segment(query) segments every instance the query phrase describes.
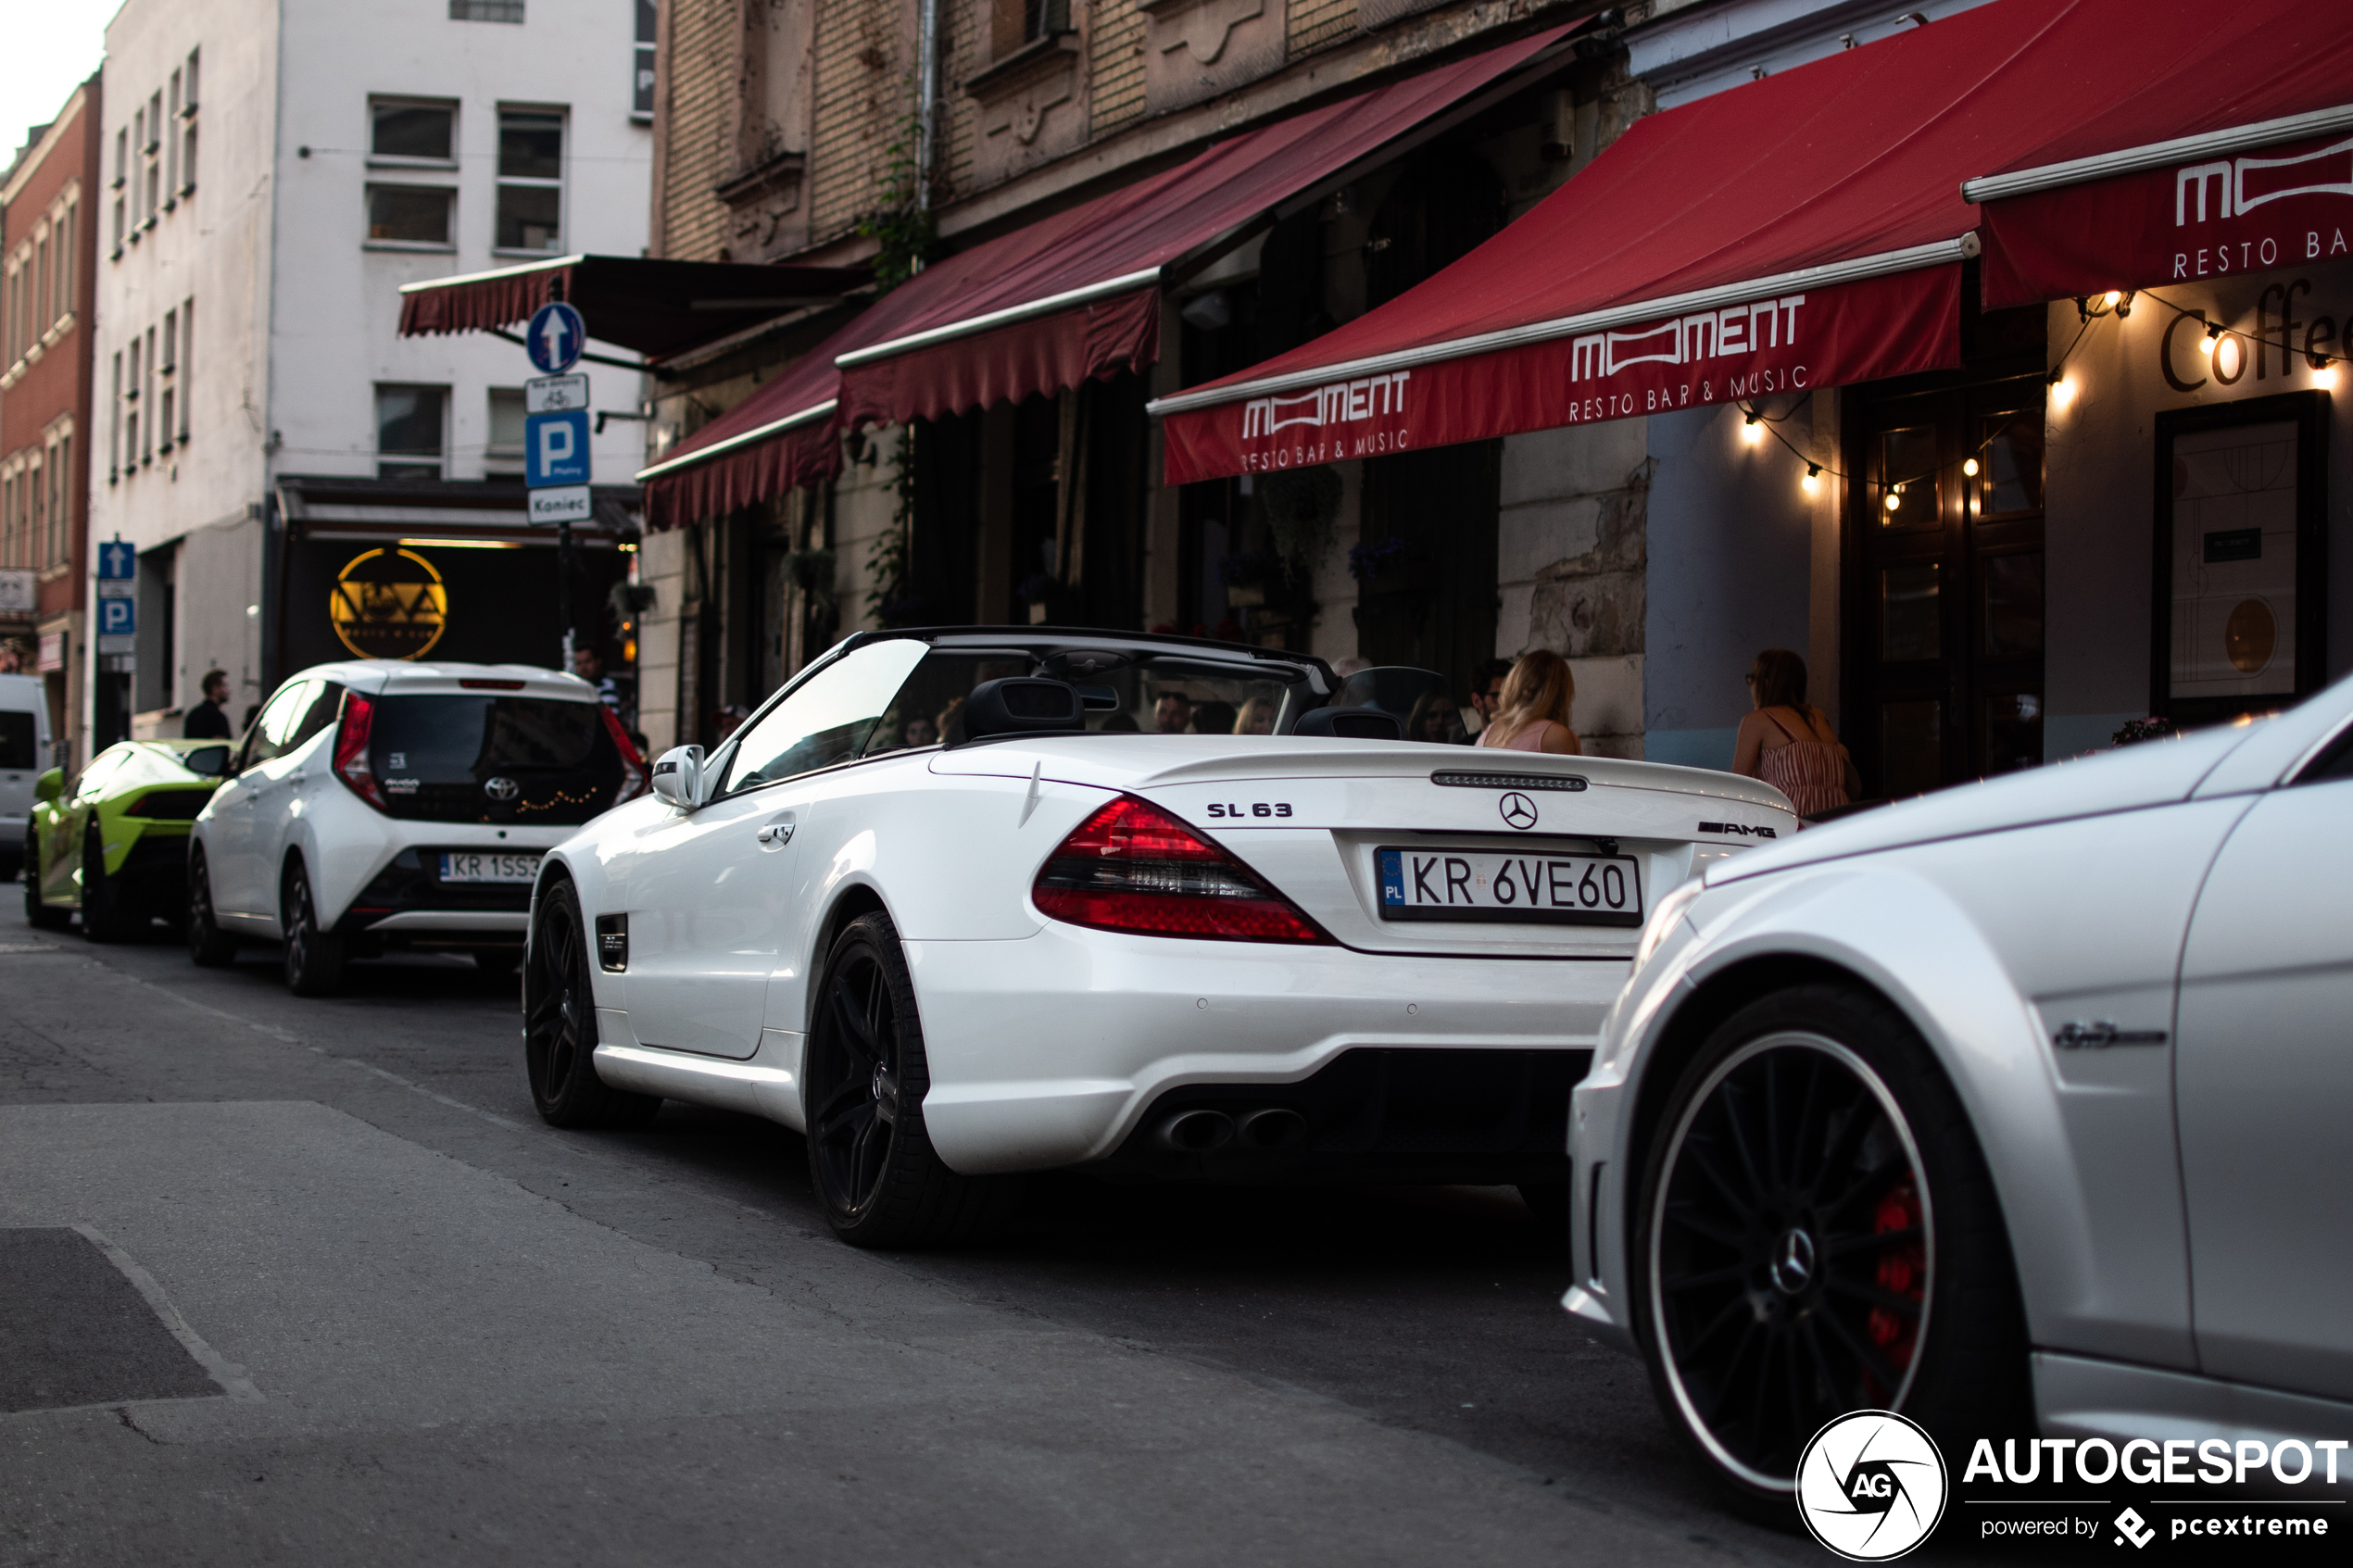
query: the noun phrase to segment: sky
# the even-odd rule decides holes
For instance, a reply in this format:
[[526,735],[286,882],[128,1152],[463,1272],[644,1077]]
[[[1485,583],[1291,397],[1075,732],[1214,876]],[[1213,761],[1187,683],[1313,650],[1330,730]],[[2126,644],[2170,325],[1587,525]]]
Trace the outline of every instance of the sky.
[[0,168],[12,160],[31,126],[50,121],[76,85],[98,68],[104,53],[104,30],[122,0],[0,0],[0,34],[6,42],[0,49]]

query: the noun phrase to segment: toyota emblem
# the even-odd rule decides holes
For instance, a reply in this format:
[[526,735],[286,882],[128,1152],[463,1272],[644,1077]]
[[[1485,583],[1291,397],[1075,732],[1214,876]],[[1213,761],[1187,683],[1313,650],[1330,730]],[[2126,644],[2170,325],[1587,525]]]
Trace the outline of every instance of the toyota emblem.
[[492,800],[502,803],[514,800],[521,792],[519,784],[510,778],[497,776],[486,781],[483,786],[484,794]]
[[1538,808],[1530,797],[1517,790],[1504,794],[1499,802],[1499,810],[1504,820],[1516,830],[1526,830],[1534,826],[1538,820]]

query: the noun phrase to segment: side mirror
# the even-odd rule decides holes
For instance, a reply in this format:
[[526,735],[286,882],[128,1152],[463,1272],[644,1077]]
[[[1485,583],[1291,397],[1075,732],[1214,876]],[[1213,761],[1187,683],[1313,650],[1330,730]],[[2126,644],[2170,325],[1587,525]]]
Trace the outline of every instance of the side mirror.
[[51,768],[41,773],[35,781],[34,797],[37,802],[50,802],[58,798],[62,792],[63,784],[63,771],[58,768]]
[[692,810],[700,803],[704,748],[690,745],[674,747],[664,753],[654,761],[651,776],[651,791],[666,803],[680,810]]

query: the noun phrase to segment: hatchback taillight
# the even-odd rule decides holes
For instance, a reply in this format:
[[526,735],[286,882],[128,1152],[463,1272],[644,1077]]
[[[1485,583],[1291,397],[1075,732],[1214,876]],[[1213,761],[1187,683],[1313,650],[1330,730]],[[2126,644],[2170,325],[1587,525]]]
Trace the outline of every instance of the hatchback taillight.
[[371,700],[354,692],[346,692],[339,719],[332,766],[333,773],[372,808],[389,814],[389,803],[372,773],[369,753],[374,705]]
[[648,774],[644,760],[612,708],[599,702],[598,707],[610,736],[621,758],[623,772],[622,782],[613,802],[616,806],[635,798],[645,792],[648,786]]
[[1057,847],[1033,884],[1033,900],[1042,912],[1057,920],[1096,928],[1141,934],[1227,940],[1320,943],[1330,940],[1297,907],[1280,896],[1234,857],[1202,838],[1181,821],[1138,797],[1120,797],[1095,811]]

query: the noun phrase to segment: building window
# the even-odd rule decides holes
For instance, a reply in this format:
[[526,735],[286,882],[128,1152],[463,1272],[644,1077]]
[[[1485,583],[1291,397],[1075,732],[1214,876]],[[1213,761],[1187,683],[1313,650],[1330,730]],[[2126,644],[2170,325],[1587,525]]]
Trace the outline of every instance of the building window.
[[[155,428],[158,420],[151,410],[144,422],[142,445],[140,449],[142,465],[151,462],[159,434]],[[145,358],[149,380],[157,374],[157,329],[151,327],[145,333]],[[152,410],[153,399],[144,396],[141,401]],[[160,433],[168,451],[169,445],[169,431]],[[145,380],[141,383],[143,393],[146,390],[147,383]]]
[[112,205],[112,255],[119,258],[124,247],[127,228],[125,190],[129,165],[129,138],[127,129],[119,129],[116,144],[115,174],[111,188],[115,193]]
[[993,57],[1001,59],[1036,42],[1072,31],[1070,0],[993,0],[990,20],[990,40]]
[[136,472],[142,425],[139,399],[141,382],[141,352],[139,340],[134,333],[128,349],[128,373],[123,391],[125,445],[123,451],[123,469],[126,473]]
[[57,285],[57,318],[61,320],[71,313],[75,307],[74,287],[78,245],[78,199],[69,198],[52,230],[58,271]]
[[0,566],[14,567],[18,564],[18,531],[15,508],[17,493],[16,474],[13,467],[0,468]]
[[524,22],[525,0],[449,0],[448,16],[451,20],[521,24]]
[[44,464],[37,458],[30,458],[19,477],[20,486],[29,493],[30,515],[25,540],[26,548],[36,557],[30,564],[42,564],[37,558],[47,530],[47,512]]
[[498,145],[498,183],[494,247],[505,251],[552,253],[560,249],[561,180],[565,122],[561,111],[501,109]]
[[163,207],[167,212],[176,207],[179,181],[180,141],[177,132],[177,122],[181,117],[182,79],[180,70],[170,72],[168,88],[171,120],[165,130],[166,152],[166,174]]
[[389,186],[371,186],[368,190],[368,242],[375,245],[424,246],[440,249],[451,248],[451,212],[455,192],[446,188]]
[[162,112],[162,94],[159,91],[151,96],[146,112],[146,132],[144,144],[145,194],[142,228],[152,226],[159,211],[163,187],[162,152],[164,132]]
[[371,103],[371,161],[426,162],[437,166],[455,167],[454,104],[375,100]]
[[182,123],[181,129],[180,193],[183,197],[194,194],[196,182],[197,127],[197,86],[200,51],[191,50],[184,69],[184,97],[181,111]]
[[635,0],[635,44],[633,83],[633,118],[649,121],[654,115],[658,31],[658,8],[656,0]]
[[445,386],[385,385],[376,387],[378,477],[398,479],[441,479],[447,390]]
[[49,526],[44,565],[56,565],[66,560],[72,492],[71,484],[73,439],[69,429],[58,433],[49,454],[50,488],[49,504]]
[[519,471],[523,462],[526,422],[524,393],[519,388],[493,388],[488,391],[488,441],[484,450],[485,470],[499,472]]
[[159,448],[168,454],[173,444],[177,395],[175,370],[179,324],[177,310],[166,312],[162,326],[157,368],[159,389],[157,419]]
[[109,431],[109,482],[114,483],[120,476],[125,409],[124,356],[119,351],[112,356]]
[[182,386],[176,440],[183,445],[189,438],[191,405],[193,401],[191,375],[193,364],[194,334],[194,302],[191,296],[184,300],[180,312],[180,355],[177,379]]

